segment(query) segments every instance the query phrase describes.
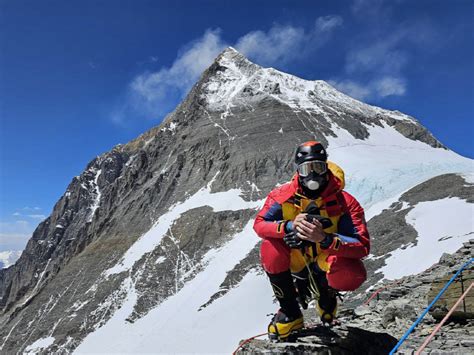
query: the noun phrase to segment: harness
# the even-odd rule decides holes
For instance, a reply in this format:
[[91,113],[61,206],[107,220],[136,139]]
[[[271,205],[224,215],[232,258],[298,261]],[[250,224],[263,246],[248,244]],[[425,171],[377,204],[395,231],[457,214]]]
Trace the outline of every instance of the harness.
[[[320,215],[330,219],[332,223],[331,227],[324,229],[325,233],[337,233],[337,228],[340,217],[345,213],[342,201],[343,197],[340,191],[335,192],[335,193],[325,197],[319,197],[314,200],[309,199],[297,192],[286,201],[282,203],[283,220],[294,220],[298,214],[303,213],[308,205],[313,201],[318,207],[320,211]],[[307,264],[315,262],[319,269],[327,272],[329,269],[329,265],[326,260],[329,254],[320,248],[319,243],[315,243],[305,249],[302,254],[300,250],[292,249],[290,256],[290,268],[292,273],[299,273]]]

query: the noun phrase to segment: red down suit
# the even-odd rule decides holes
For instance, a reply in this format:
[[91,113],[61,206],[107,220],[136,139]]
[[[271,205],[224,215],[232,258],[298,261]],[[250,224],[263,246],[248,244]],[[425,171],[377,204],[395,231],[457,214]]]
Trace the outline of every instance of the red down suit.
[[[317,269],[325,272],[329,285],[338,290],[344,291],[355,290],[366,280],[366,271],[361,259],[369,254],[370,248],[370,239],[364,215],[364,210],[355,198],[344,190],[344,173],[340,167],[332,162],[328,162],[329,183],[320,196],[313,201],[302,194],[297,172],[293,177],[291,181],[272,190],[266,200],[263,207],[257,215],[254,224],[254,229],[258,236],[263,238],[260,252],[261,262],[265,271],[271,274],[281,273],[290,269],[292,273],[299,273],[307,264],[314,263]],[[330,218],[333,225],[325,229],[325,233],[333,233],[334,237],[332,243],[326,248],[322,248],[318,242],[314,247],[309,247],[303,252],[299,249],[290,249],[283,240],[286,222],[294,219],[298,214],[303,212],[311,201],[315,202],[319,208],[321,216]]]

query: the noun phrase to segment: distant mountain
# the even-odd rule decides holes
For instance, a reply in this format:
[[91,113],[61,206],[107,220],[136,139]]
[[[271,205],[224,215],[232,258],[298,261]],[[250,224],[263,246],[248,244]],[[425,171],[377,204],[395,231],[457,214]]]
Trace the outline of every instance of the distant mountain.
[[0,269],[10,267],[8,266],[13,265],[20,256],[21,255],[21,251],[1,251],[0,254]]
[[[400,249],[426,245],[426,229],[415,222],[427,214],[426,202],[431,201],[445,213],[444,208],[472,206],[463,189],[472,189],[473,161],[458,155],[441,144],[415,119],[405,114],[368,105],[344,95],[323,81],[309,81],[252,63],[230,47],[217,57],[183,101],[161,124],[124,145],[119,145],[91,161],[81,175],[73,178],[65,193],[56,204],[51,215],[39,225],[17,263],[0,271],[0,352],[41,351],[120,352],[231,352],[242,338],[262,332],[269,320],[267,314],[275,311],[271,289],[259,265],[258,247],[259,239],[252,230],[253,219],[271,188],[289,180],[294,172],[293,155],[297,144],[315,138],[328,146],[329,158],[345,169],[347,188],[373,216],[373,252],[367,263],[375,273],[369,280],[368,287],[383,277],[393,277]],[[433,243],[444,249],[448,236],[456,245],[472,237],[461,230],[446,236],[443,218],[435,219],[430,212],[425,219],[437,224],[442,233],[434,235]],[[404,275],[418,272],[427,265],[404,260]],[[429,248],[427,259],[435,262],[440,253]],[[453,195],[436,194],[439,189],[447,190],[452,185]],[[383,230],[383,213],[393,227]],[[404,231],[402,243],[389,238],[400,238],[400,228]],[[434,198],[444,200],[438,205]]]

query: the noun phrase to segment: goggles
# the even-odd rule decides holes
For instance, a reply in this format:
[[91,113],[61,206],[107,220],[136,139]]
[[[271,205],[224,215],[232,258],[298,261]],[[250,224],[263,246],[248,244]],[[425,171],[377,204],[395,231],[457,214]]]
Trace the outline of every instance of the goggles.
[[319,175],[323,174],[327,172],[327,163],[323,161],[318,161],[314,160],[316,161],[310,161],[302,163],[298,165],[297,170],[300,176],[305,177],[309,175],[310,173],[314,172]]

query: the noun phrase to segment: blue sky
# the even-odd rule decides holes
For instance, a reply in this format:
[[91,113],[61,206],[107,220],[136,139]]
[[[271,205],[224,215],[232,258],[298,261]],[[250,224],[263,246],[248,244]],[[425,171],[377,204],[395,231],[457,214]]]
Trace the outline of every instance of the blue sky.
[[334,1],[147,1],[143,0],[45,1],[0,0],[0,243],[3,248],[20,248],[40,221],[48,215],[74,176],[79,175],[91,159],[118,144],[127,142],[160,122],[166,113],[173,109],[202,71],[223,48],[231,44],[259,64],[273,67],[307,79],[320,79],[329,81],[343,91],[366,102],[412,115],[421,121],[437,138],[451,149],[465,156],[474,157],[473,140],[474,2],[457,0],[447,2],[431,0],[405,1],[360,0]]

